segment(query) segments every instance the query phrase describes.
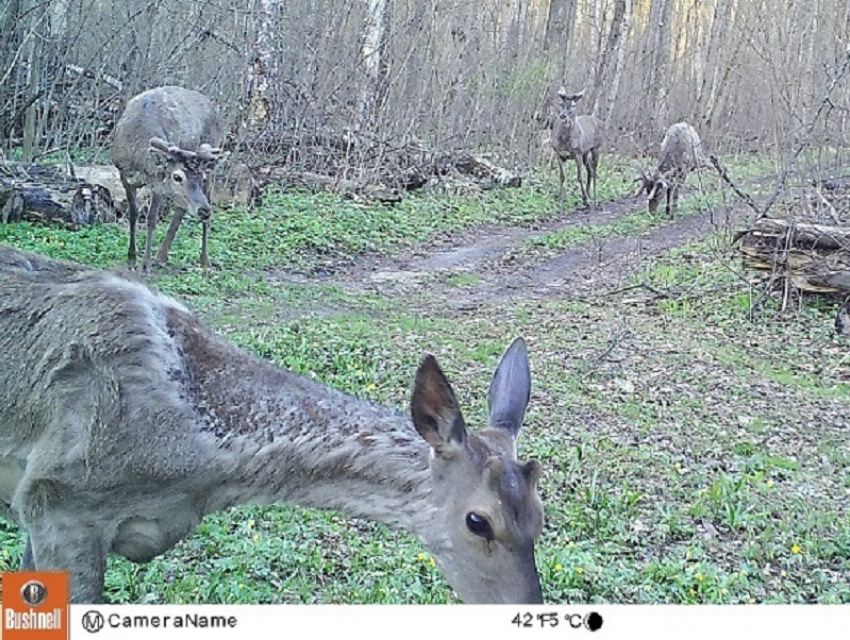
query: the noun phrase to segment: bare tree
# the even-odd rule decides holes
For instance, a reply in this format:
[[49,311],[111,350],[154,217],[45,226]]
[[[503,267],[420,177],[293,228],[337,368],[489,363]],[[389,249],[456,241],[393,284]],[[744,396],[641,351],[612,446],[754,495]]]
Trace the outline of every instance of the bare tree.
[[[610,30],[602,53],[599,57],[594,83],[597,91],[593,111],[604,120],[609,119],[616,103],[623,69],[625,65],[625,57],[628,46],[628,38],[631,25],[632,7],[632,0],[615,0],[613,17],[610,22]],[[614,68],[610,71],[610,66],[613,61]],[[601,104],[604,98],[604,106]]]

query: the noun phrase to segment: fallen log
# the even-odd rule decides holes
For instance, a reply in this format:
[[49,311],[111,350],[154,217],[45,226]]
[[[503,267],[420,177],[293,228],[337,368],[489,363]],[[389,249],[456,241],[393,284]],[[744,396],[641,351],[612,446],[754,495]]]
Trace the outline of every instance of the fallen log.
[[800,291],[826,293],[850,293],[850,228],[770,218],[760,218],[753,222],[752,226],[737,236],[745,267],[754,270],[772,272],[775,276],[785,279]]
[[0,223],[27,221],[38,224],[57,224],[74,231],[82,226],[114,221],[116,217],[114,203],[109,190],[104,187],[70,175],[61,168],[9,163],[3,165],[0,177]]
[[489,181],[496,185],[511,187],[520,187],[522,183],[521,177],[506,169],[497,165],[485,158],[464,152],[457,155],[454,161],[454,167],[461,173],[473,176],[479,179]]

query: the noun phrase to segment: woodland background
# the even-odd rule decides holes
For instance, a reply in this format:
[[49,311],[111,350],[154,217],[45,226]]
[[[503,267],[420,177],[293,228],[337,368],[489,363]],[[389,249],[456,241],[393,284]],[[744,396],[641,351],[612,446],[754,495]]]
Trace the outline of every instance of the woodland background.
[[230,131],[229,145],[255,154],[276,155],[288,163],[321,162],[321,148],[355,134],[370,140],[369,153],[421,140],[436,148],[490,150],[517,164],[533,163],[549,152],[545,144],[558,87],[588,90],[582,107],[608,121],[610,148],[629,155],[653,151],[668,124],[683,119],[695,124],[711,151],[738,152],[790,149],[803,139],[814,146],[845,146],[850,128],[850,83],[837,83],[849,53],[850,3],[842,0],[315,0],[288,2],[273,0],[201,0],[189,3],[172,0],[0,0],[0,150],[32,161],[49,152],[92,150],[97,159],[126,100],[146,88],[172,82],[207,92],[225,115]]

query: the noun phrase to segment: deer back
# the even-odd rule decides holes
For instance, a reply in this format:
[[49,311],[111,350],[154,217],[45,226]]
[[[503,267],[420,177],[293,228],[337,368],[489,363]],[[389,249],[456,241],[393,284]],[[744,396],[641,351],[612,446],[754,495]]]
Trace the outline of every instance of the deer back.
[[684,122],[680,122],[670,126],[666,132],[661,144],[658,167],[658,172],[663,174],[676,170],[687,172],[697,168],[702,164],[703,160],[702,144],[699,136],[692,126]]
[[[105,553],[110,550],[135,561],[145,561],[173,546],[208,513],[242,503],[292,502],[310,507],[333,509],[406,529],[422,539],[461,598],[470,603],[541,603],[542,597],[533,551],[543,525],[543,510],[537,492],[540,464],[516,459],[516,442],[530,395],[530,371],[525,343],[518,338],[505,352],[493,376],[488,395],[489,423],[485,429],[469,431],[451,387],[433,356],[425,356],[417,370],[409,415],[357,398],[275,366],[240,349],[201,324],[184,306],[131,276],[64,263],[0,246],[0,505],[11,505],[31,535],[36,568],[62,568],[72,572],[72,602],[99,599],[105,560],[74,546],[74,531]],[[101,581],[86,578],[99,569]]]
[[133,186],[147,185],[168,195],[175,196],[183,206],[191,205],[204,196],[199,192],[204,180],[203,172],[214,164],[218,156],[223,130],[221,121],[209,99],[201,93],[178,86],[164,86],[145,91],[130,100],[115,128],[111,147],[113,160],[124,181]]

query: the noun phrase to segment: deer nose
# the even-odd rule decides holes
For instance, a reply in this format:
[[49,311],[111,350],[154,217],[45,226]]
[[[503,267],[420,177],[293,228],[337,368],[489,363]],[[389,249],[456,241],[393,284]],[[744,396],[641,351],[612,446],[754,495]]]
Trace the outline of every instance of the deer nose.
[[209,207],[202,207],[198,209],[197,214],[201,221],[206,221],[210,219],[212,211]]

